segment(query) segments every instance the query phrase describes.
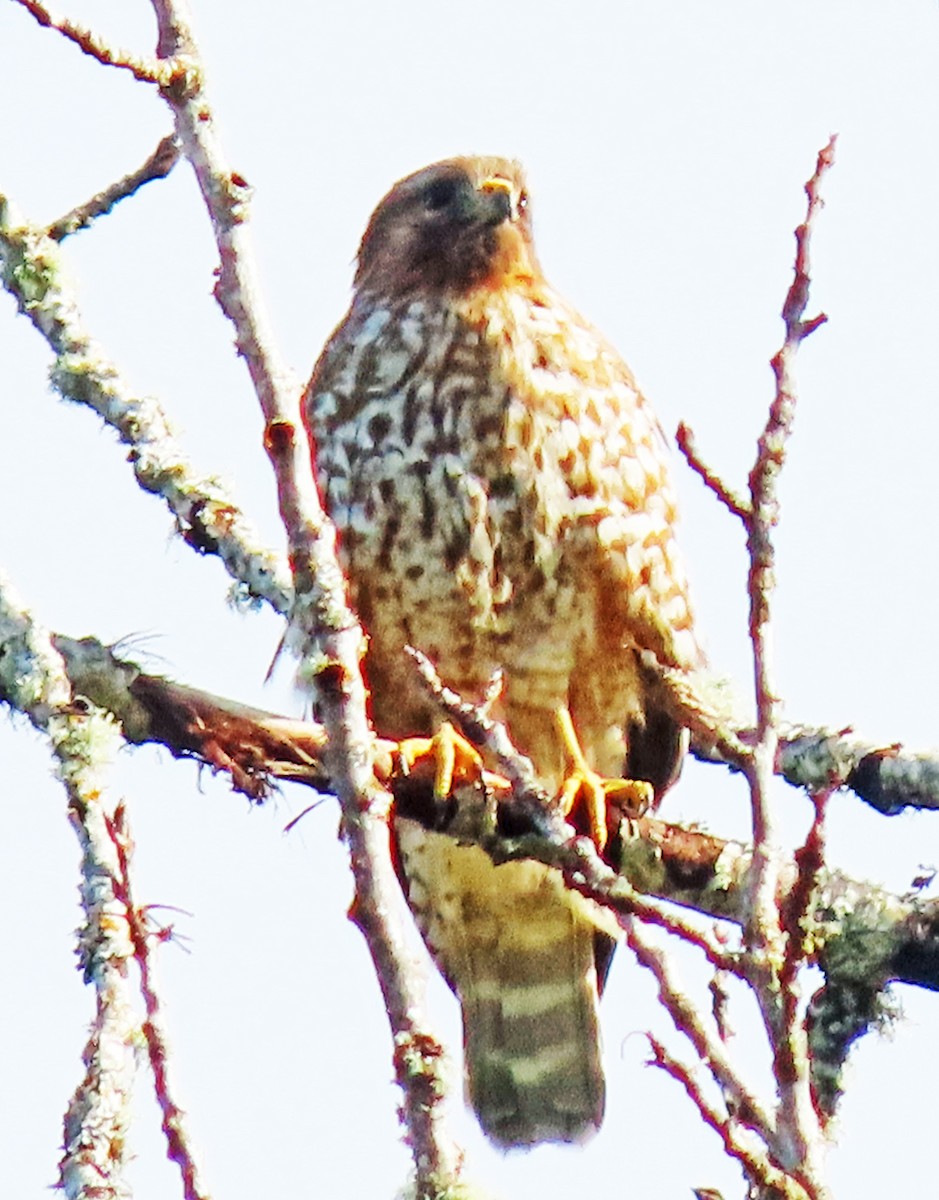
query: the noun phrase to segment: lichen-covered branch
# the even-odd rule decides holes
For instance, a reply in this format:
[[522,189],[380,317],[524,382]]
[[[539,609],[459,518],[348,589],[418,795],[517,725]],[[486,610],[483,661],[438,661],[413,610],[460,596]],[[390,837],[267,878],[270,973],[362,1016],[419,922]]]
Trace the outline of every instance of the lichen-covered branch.
[[[65,666],[47,634],[35,625],[4,581],[0,581],[0,696],[21,711],[48,737],[68,801],[68,814],[81,848],[81,899],[85,919],[79,931],[78,954],[85,979],[96,988],[96,1014],[84,1053],[85,1075],[71,1099],[64,1119],[63,1154],[59,1166],[59,1185],[70,1200],[94,1196],[107,1200],[122,1200],[129,1192],[126,1174],[133,1084],[136,1072],[136,1050],[143,1036],[127,968],[134,957],[128,914],[118,880],[128,880],[129,859],[120,862],[109,830],[118,807],[106,784],[107,768],[120,742],[119,728],[111,714],[87,702],[76,704]],[[201,1193],[192,1190],[190,1200],[198,1200]]]
[[[544,809],[514,795],[503,777],[490,777],[502,815],[496,825],[514,830],[514,837],[480,836],[480,842],[497,861],[528,855],[563,871],[572,885],[621,917],[638,916],[696,945],[714,965],[739,974],[742,961],[668,906],[673,903],[741,926],[747,920],[751,848],[647,817],[624,823],[601,862],[587,839],[574,837],[568,827],[545,818]],[[889,1006],[883,990],[893,980],[939,990],[939,906],[914,894],[900,897],[828,870],[813,870],[811,896],[805,895],[806,874],[793,862],[779,877],[781,911],[801,912],[807,958],[822,965],[827,980],[812,1002],[809,1031],[814,1102],[827,1120],[840,1098],[842,1069],[852,1043],[872,1026],[880,1025]],[[74,692],[116,712],[130,742],[160,741],[175,754],[191,756],[231,775],[234,786],[256,798],[265,795],[271,779],[293,779],[325,791],[332,787],[321,757],[325,733],[320,725],[275,716],[140,671],[92,640],[75,641],[58,635],[53,641],[67,664]],[[431,772],[401,774],[395,743],[379,742],[376,763],[377,776],[391,791],[401,813],[439,829],[452,814],[448,805],[435,800]],[[405,1045],[399,1052],[399,1069],[414,1067]]]
[[279,614],[288,611],[293,591],[284,561],[261,544],[258,534],[218,480],[197,474],[180,448],[171,425],[157,401],[137,395],[83,324],[75,297],[64,275],[59,247],[46,233],[17,219],[9,199],[0,194],[0,282],[48,344],[56,357],[49,378],[63,398],[92,408],[130,450],[128,458],[140,488],[163,497],[184,539],[198,552],[217,555],[245,594],[268,601]]
[[[160,743],[178,757],[188,757],[229,774],[234,788],[256,800],[265,798],[278,780],[292,780],[326,792],[333,788],[322,754],[327,736],[321,723],[280,716],[145,672],[93,638],[75,639],[56,633],[51,640],[65,662],[74,694],[110,711],[120,720],[125,739],[132,744]],[[746,919],[745,882],[751,863],[751,848],[702,831],[670,824],[649,815],[622,823],[620,837],[611,839],[607,863],[626,876],[634,889],[739,925]],[[863,923],[888,932],[895,945],[887,952],[882,944],[875,956],[881,967],[894,962],[884,977],[939,990],[939,923],[931,905],[913,894],[901,898],[826,870],[816,879],[812,902],[813,920],[836,927],[846,913],[857,910]],[[556,865],[556,851],[539,849],[539,838],[550,840],[559,831],[567,847],[571,832],[502,776],[486,775],[498,805],[508,806],[498,826],[514,830],[516,837],[504,839],[500,857],[519,856],[523,849]],[[426,763],[402,773],[395,741],[377,740],[376,772],[407,816],[438,828],[445,817],[447,805],[434,799],[431,771]],[[794,860],[782,873],[780,887],[783,900],[804,883]],[[611,826],[620,826],[621,814],[611,810]],[[511,753],[511,742],[500,745],[504,757]],[[574,852],[590,849],[577,840]]]
[[[908,751],[898,742],[886,743],[860,738],[849,729],[815,728],[781,722],[776,773],[790,784],[811,794],[823,791],[833,779],[884,816],[894,816],[908,809],[939,810],[939,754],[935,751]],[[739,771],[737,757],[716,746],[709,730],[692,738],[691,752],[701,761],[722,764]],[[743,745],[753,738],[754,730],[746,723],[730,723],[725,732]]]
[[[909,808],[939,810],[939,751],[910,751],[897,741],[877,741],[859,736],[850,726],[812,727],[779,719],[775,773],[791,785],[814,796],[837,781],[839,788],[849,790],[883,815],[893,816]],[[642,659],[661,684],[658,698],[691,733],[691,753],[702,762],[722,764],[741,773],[758,732],[730,682],[702,671],[692,676],[667,668],[646,652]]]
[[[741,926],[747,920],[752,851],[748,846],[668,824],[650,816],[623,822],[601,861],[590,842],[523,796],[520,804],[504,776],[487,776],[501,814],[496,827],[513,830],[513,837],[481,832],[480,843],[497,861],[529,856],[563,871],[569,884],[622,918],[640,917],[697,946],[716,967],[739,975],[743,961],[672,908],[673,903]],[[806,957],[824,968],[826,982],[811,1004],[812,1092],[820,1113],[830,1116],[841,1093],[841,1072],[852,1042],[869,1028],[881,1024],[888,1006],[883,989],[894,979],[939,991],[939,905],[915,895],[897,896],[826,870],[813,870],[811,894],[806,896],[806,874],[793,862],[780,874],[778,902],[781,911],[801,912]],[[52,643],[67,665],[74,705],[96,704],[115,712],[130,742],[160,741],[176,755],[189,756],[230,774],[234,786],[257,799],[265,795],[273,779],[292,779],[325,791],[332,786],[322,755],[326,735],[321,725],[284,718],[147,674],[91,639],[75,640],[58,635]],[[453,814],[449,802],[435,801],[431,766],[402,774],[394,742],[378,742],[375,771],[403,814],[440,829]],[[396,1052],[396,1066],[434,1094],[434,1083],[418,1067],[440,1047],[426,1042],[415,1059],[405,1039]],[[4,671],[0,669],[0,698],[11,700]],[[17,669],[7,649],[0,665]],[[619,824],[619,814],[611,812],[611,828]]]

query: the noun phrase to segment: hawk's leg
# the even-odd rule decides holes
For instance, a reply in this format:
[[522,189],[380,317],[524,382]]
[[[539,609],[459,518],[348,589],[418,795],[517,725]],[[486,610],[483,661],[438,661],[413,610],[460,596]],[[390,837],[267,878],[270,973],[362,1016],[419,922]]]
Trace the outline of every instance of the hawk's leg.
[[562,785],[559,798],[563,814],[568,816],[578,802],[583,804],[587,817],[589,834],[599,850],[603,851],[609,836],[606,811],[608,799],[616,800],[621,806],[641,815],[653,804],[654,790],[651,784],[642,780],[604,778],[589,767],[577,737],[569,710],[565,707],[557,711],[557,722],[563,743],[571,761],[571,768]]
[[433,737],[411,737],[400,742],[399,749],[402,765],[407,773],[412,773],[416,765],[424,760],[434,764],[434,792],[437,799],[444,799],[451,794],[454,782],[475,782],[481,778],[483,770],[482,758],[473,745],[448,722],[443,722]]

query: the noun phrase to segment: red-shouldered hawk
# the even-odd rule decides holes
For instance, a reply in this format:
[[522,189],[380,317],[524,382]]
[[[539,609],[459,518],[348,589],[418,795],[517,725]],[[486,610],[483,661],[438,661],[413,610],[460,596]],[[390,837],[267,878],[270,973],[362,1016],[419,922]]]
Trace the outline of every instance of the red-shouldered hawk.
[[[505,675],[498,713],[549,788],[561,783],[566,765],[555,713],[568,708],[589,765],[601,774],[648,780],[659,797],[677,775],[684,747],[682,731],[657,707],[636,651],[649,649],[667,666],[690,670],[701,662],[674,528],[676,516],[663,433],[622,358],[547,284],[535,255],[524,177],[518,163],[482,156],[436,163],[398,182],[377,207],[362,238],[351,308],[327,344],[314,371],[303,402],[326,506],[339,531],[341,557],[369,642],[365,666],[377,731],[392,738],[431,732],[439,720],[403,648],[411,644],[427,653],[446,682],[469,697],[480,694],[498,668]],[[468,1096],[488,1137],[504,1147],[583,1139],[599,1126],[605,1105],[596,1006],[611,948],[587,903],[566,890],[558,874],[530,861],[494,866],[483,852],[399,816],[394,832],[409,900],[429,948],[462,1005]]]

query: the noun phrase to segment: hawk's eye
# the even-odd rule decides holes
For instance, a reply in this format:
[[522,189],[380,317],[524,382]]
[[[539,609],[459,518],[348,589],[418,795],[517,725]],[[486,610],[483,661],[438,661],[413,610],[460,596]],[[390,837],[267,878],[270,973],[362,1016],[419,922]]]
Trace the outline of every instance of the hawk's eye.
[[438,211],[449,207],[456,197],[459,189],[458,181],[451,179],[438,179],[429,185],[425,193],[425,201],[427,208],[433,211]]
[[529,203],[528,193],[525,191],[521,191],[518,198],[517,207],[519,214],[523,214],[527,211]]

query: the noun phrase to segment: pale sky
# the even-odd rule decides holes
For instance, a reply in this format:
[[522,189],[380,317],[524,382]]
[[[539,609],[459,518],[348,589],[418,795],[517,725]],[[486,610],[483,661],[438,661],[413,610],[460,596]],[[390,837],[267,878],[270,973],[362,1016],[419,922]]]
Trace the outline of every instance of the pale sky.
[[[939,644],[933,630],[939,570],[935,341],[939,320],[939,8],[926,0],[781,3],[483,0],[469,6],[414,0],[288,4],[191,0],[220,131],[231,163],[254,186],[254,237],[267,300],[285,358],[304,377],[347,302],[356,243],[374,204],[398,176],[446,154],[476,152],[516,156],[528,166],[539,253],[548,276],[624,353],[669,432],[686,419],[711,463],[742,487],[772,390],[769,362],[783,335],[778,313],[792,274],[793,229],[804,213],[803,185],[831,132],[841,135],[814,244],[812,302],[831,318],[799,355],[799,417],[782,485],[776,636],[779,682],[791,719],[854,727],[880,741],[935,746]],[[212,1195],[221,1198],[394,1196],[410,1161],[398,1137],[387,1025],[362,939],[344,915],[352,891],[331,801],[283,834],[309,797],[292,789],[258,812],[196,766],[150,749],[123,755],[113,774],[137,838],[138,900],[183,908],[173,919],[190,953],[168,945],[158,957],[178,1090]],[[281,629],[272,614],[234,615],[222,566],[173,539],[162,504],[137,490],[120,448],[89,412],[63,405],[47,386],[48,350],[6,296],[0,302],[0,565],[47,627],[76,636],[136,637],[154,670],[264,708],[300,712],[288,667],[263,684]],[[196,466],[223,476],[273,545],[282,545],[257,404],[211,293],[215,250],[190,172],[182,166],[64,246],[87,325],[139,391],[163,402]],[[6,886],[6,985],[0,992],[4,1064],[0,1127],[8,1195],[38,1200],[55,1180],[62,1114],[76,1083],[93,997],[74,969],[78,852],[42,740],[21,720],[0,719],[6,823],[0,866]],[[645,1067],[644,1029],[668,1032],[649,981],[620,950],[602,1007],[610,1095],[604,1129],[586,1149],[552,1147],[504,1158],[486,1146],[454,1087],[453,1123],[467,1150],[467,1175],[506,1200],[555,1200],[602,1186],[625,1196],[687,1200],[694,1185],[741,1195],[738,1173],[673,1081]],[[0,7],[0,184],[30,219],[47,222],[138,165],[171,127],[156,91],[92,62],[10,2]],[[905,1013],[889,1038],[868,1037],[852,1056],[830,1172],[835,1195],[917,1194],[934,1185],[933,1067],[939,1053],[939,1001],[922,991],[896,989]],[[715,668],[749,687],[742,533],[676,457],[686,552],[702,633]],[[905,891],[921,864],[939,864],[936,818],[912,815],[886,820],[845,795],[831,807],[831,861],[848,872]],[[729,836],[746,834],[744,786],[718,769],[691,765],[663,811]],[[131,1175],[137,1200],[178,1195],[144,1076]],[[149,51],[154,25],[145,0],[75,0],[63,8],[120,44]],[[745,998],[733,1049],[761,1087],[769,1068]],[[459,1058],[459,1012],[443,983],[431,976],[432,1022]],[[783,786],[777,797],[790,837],[805,827],[807,802]],[[688,954],[688,985],[701,996],[703,973]]]

